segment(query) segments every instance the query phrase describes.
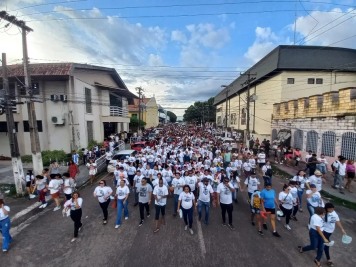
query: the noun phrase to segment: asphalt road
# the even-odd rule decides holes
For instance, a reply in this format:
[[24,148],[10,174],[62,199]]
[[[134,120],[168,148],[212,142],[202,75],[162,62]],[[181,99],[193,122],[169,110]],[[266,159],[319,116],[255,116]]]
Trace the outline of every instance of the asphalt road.
[[[249,211],[246,199],[246,191],[239,195],[239,204],[234,204],[233,221],[236,230],[232,231],[221,225],[220,208],[211,208],[210,225],[199,224],[195,212],[193,226],[194,236],[184,230],[184,222],[178,217],[173,219],[173,198],[168,199],[166,224],[158,233],[154,234],[153,203],[151,207],[151,217],[145,221],[144,226],[138,227],[139,219],[139,212],[138,207],[133,207],[133,199],[131,194],[129,208],[129,220],[125,221],[119,229],[114,229],[116,213],[114,209],[110,207],[109,221],[107,225],[102,225],[102,214],[98,203],[92,195],[95,186],[88,186],[80,192],[84,200],[82,221],[84,226],[76,242],[70,243],[73,232],[73,223],[70,218],[63,218],[61,211],[53,212],[53,205],[17,227],[16,235],[8,253],[0,255],[0,266],[7,266],[90,266],[223,266],[268,266],[288,267],[293,266],[315,266],[313,260],[315,256],[314,252],[300,254],[297,250],[297,245],[308,243],[308,234],[307,225],[308,215],[306,211],[298,214],[298,222],[291,222],[292,231],[287,231],[283,226],[283,220],[277,224],[277,228],[282,238],[273,237],[270,231],[265,231],[263,237],[259,236],[256,227],[251,226],[249,219]],[[337,242],[331,249],[332,258],[336,266],[350,267],[356,266],[355,239],[351,245],[342,245],[340,232],[337,230],[331,238]],[[355,225],[356,221],[356,212],[340,207],[338,212],[349,235],[356,237]]]

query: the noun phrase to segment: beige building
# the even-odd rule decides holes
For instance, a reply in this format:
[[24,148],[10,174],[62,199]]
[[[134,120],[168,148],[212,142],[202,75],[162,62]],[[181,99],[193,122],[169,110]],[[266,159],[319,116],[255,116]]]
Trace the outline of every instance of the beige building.
[[[102,141],[105,136],[123,131],[128,131],[130,119],[127,106],[137,97],[130,92],[115,69],[76,63],[46,63],[44,64],[30,64],[29,71],[32,81],[32,88],[34,97],[41,150],[47,150],[62,149],[67,152],[76,149],[86,147],[91,140]],[[31,154],[30,145],[30,136],[28,124],[28,117],[27,104],[17,105],[14,111],[14,118],[16,126],[20,152],[20,155]],[[23,65],[7,66],[11,92],[18,102],[24,102],[28,100],[23,86],[24,82]],[[0,116],[0,155],[9,156],[10,152],[7,134],[6,118],[5,114]]]
[[[141,101],[142,106],[141,109],[141,117],[144,122],[146,122],[145,128],[157,127],[159,123],[159,106],[156,101],[155,97],[150,97],[152,98],[143,98]],[[128,106],[130,117],[134,117],[138,118],[139,114],[139,99],[134,99],[134,103],[133,104]]]
[[218,126],[225,127],[225,122],[227,118],[227,127],[242,130],[246,130],[248,121],[248,110],[250,115],[249,124],[250,131],[255,137],[264,138],[271,138],[271,117],[273,110],[273,104],[286,101],[293,99],[335,91],[348,87],[355,87],[356,83],[356,50],[352,49],[310,46],[279,46],[271,52],[225,88],[215,97],[214,104],[217,110],[216,117],[216,122]]
[[[302,150],[304,154],[310,150],[318,155],[322,153],[329,159],[328,163],[332,163],[338,155],[342,155],[348,159],[356,160],[356,87],[346,88],[321,94],[295,99],[289,101],[273,104],[272,129],[272,139],[287,142],[287,144]],[[291,139],[286,141],[285,136]]]

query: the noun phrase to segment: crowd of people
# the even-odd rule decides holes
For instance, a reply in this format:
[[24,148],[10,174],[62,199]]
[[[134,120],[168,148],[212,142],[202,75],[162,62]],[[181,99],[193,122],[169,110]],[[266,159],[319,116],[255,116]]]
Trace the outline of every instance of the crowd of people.
[[[279,190],[273,181],[273,171],[270,160],[269,142],[264,140],[255,151],[241,144],[234,150],[230,143],[225,143],[216,137],[213,128],[204,128],[174,124],[163,128],[156,137],[156,144],[153,148],[148,146],[136,154],[115,162],[116,168],[113,174],[113,186],[108,178],[100,180],[93,193],[99,204],[103,214],[103,224],[108,224],[108,207],[112,204],[117,210],[114,228],[118,229],[130,216],[128,201],[131,194],[134,206],[139,206],[140,220],[137,227],[142,226],[151,213],[151,201],[154,202],[155,233],[159,232],[161,226],[166,224],[166,207],[170,201],[173,208],[172,217],[180,216],[184,222],[184,230],[194,235],[193,216],[195,209],[198,215],[198,220],[209,226],[210,206],[220,207],[222,225],[234,231],[233,218],[234,203],[238,203],[238,194],[244,191],[251,213],[251,224],[256,227],[257,233],[262,236],[271,226],[272,236],[279,237],[276,221],[284,220],[284,226],[288,231],[292,230],[291,221],[297,221],[298,212],[303,212],[303,207],[306,206],[310,216],[308,224],[311,245],[297,248],[302,252],[317,249],[315,260],[316,265],[320,265],[321,256],[324,249],[328,262],[328,266],[332,266],[328,244],[336,225],[346,234],[332,203],[325,204],[320,194],[324,180],[325,170],[319,159],[312,164],[307,160],[307,169],[302,169]],[[55,165],[33,178],[30,174],[29,180],[34,179],[42,209],[47,206],[46,195],[48,190],[56,205],[54,211],[61,209],[59,194],[62,189],[66,199],[62,213],[69,215],[74,223],[74,236],[72,242],[77,239],[82,226],[81,220],[83,200],[75,189],[75,177],[79,171],[71,164],[77,165],[72,161],[67,173],[59,174]],[[84,161],[89,170],[90,181],[94,182],[96,171],[92,157]],[[338,161],[333,163],[338,177],[344,175],[344,158],[340,156]],[[9,208],[2,203],[0,218],[7,218]],[[4,232],[3,251],[7,250],[11,237],[5,238]],[[335,178],[334,186],[343,187],[342,178]],[[112,153],[113,141],[107,142],[106,151]],[[302,205],[304,193],[306,197],[306,204]],[[352,177],[350,167],[348,177]],[[315,158],[312,153],[310,158]]]

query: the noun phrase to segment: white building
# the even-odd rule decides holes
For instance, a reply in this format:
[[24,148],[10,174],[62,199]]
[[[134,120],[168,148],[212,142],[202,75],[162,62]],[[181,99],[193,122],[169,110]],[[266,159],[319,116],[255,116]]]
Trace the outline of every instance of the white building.
[[[37,120],[41,150],[49,150],[62,149],[67,152],[76,149],[86,147],[91,140],[102,141],[106,136],[123,131],[128,131],[130,118],[129,118],[127,106],[136,96],[130,92],[115,69],[84,64],[68,63],[46,63],[44,64],[30,64],[29,71],[31,77]],[[16,106],[14,113],[18,142],[21,155],[31,154],[30,137],[28,122],[27,104],[22,104]],[[29,101],[23,86],[24,82],[23,65],[12,65],[7,67],[11,94],[20,102]],[[7,134],[6,118],[5,114],[0,116],[0,155],[9,156],[10,152]],[[0,88],[2,88],[2,79],[1,83]]]

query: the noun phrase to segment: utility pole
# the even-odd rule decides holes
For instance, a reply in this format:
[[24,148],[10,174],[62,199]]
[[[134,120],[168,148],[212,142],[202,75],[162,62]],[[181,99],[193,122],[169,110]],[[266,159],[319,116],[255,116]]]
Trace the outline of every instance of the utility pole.
[[142,95],[144,91],[145,90],[141,87],[136,87],[136,91],[138,92],[139,98],[139,102],[138,109],[139,107],[138,122],[138,135],[142,134],[141,133],[141,124],[140,126],[141,120],[141,103]]
[[40,174],[43,169],[43,165],[38,132],[37,125],[37,121],[35,109],[35,104],[32,98],[33,94],[30,75],[29,76],[28,65],[27,38],[27,33],[33,31],[30,27],[26,26],[25,22],[17,19],[15,16],[11,16],[5,11],[0,11],[0,17],[8,22],[17,26],[21,29],[22,33],[23,62],[24,68],[25,89],[28,100],[27,104],[28,116],[28,120],[30,133],[31,149],[32,154],[33,170],[34,174]]
[[225,130],[225,137],[227,137],[227,127],[228,123],[227,125],[228,117],[228,98],[229,90],[229,86],[223,85],[220,86],[226,89],[225,107],[225,126],[224,124]]
[[23,194],[22,180],[24,179],[24,175],[22,161],[20,156],[17,138],[16,133],[16,129],[12,109],[11,97],[10,93],[8,77],[7,73],[6,54],[2,52],[2,64],[3,82],[3,86],[5,93],[4,98],[5,102],[7,129],[9,139],[10,149],[14,179],[17,195],[22,196]]
[[250,138],[250,96],[250,85],[252,81],[256,79],[255,77],[250,77],[252,76],[256,76],[256,74],[252,74],[249,72],[246,74],[241,74],[243,75],[247,75],[247,80],[241,85],[247,85],[247,96],[246,105],[247,117],[246,132],[245,141],[246,139],[246,144],[248,145],[247,143]]

